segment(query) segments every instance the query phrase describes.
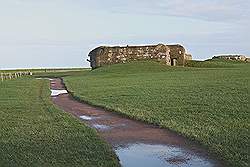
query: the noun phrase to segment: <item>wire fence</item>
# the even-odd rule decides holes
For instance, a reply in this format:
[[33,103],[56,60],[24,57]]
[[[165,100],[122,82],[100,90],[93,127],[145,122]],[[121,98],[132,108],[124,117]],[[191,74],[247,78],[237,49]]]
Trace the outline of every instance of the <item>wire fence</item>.
[[23,76],[31,76],[34,74],[32,72],[28,71],[24,72],[20,72],[8,73],[1,73],[0,76],[2,83],[4,80],[8,80],[15,79],[19,78]]

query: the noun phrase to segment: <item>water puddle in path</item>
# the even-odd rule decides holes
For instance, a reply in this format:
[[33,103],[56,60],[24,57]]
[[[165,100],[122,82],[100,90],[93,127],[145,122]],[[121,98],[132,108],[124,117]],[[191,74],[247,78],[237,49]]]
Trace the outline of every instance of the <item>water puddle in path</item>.
[[82,118],[80,119],[87,120],[92,120],[94,118],[87,116],[83,115],[78,117]]
[[51,89],[51,96],[54,97],[52,96],[57,96],[62,94],[66,94],[69,92],[66,90],[57,90]]
[[213,163],[208,160],[191,153],[183,149],[176,147],[164,145],[154,145],[139,143],[141,144],[132,144],[124,146],[119,147],[115,150],[121,162],[122,167],[177,167],[213,167],[214,165]]
[[53,81],[55,79],[47,78],[36,78],[37,80],[41,80],[45,79],[46,80]]
[[111,127],[106,125],[98,124],[93,124],[92,126],[97,129],[100,130],[108,130],[113,128]]

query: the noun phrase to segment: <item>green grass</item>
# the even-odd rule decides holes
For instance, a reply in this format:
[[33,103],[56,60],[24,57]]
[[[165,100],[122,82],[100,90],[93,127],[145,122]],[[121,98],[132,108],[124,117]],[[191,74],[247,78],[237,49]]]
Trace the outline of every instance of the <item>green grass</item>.
[[249,116],[250,110],[249,105],[250,75],[250,64],[246,63],[208,60],[204,62],[190,61],[187,67],[171,67],[159,64],[155,62],[148,62],[144,61],[125,64],[119,64],[105,67],[72,76],[68,76],[64,78],[67,86],[70,91],[74,92],[75,97],[95,105],[101,106],[126,115],[132,118],[145,121],[154,124],[173,130],[187,137],[200,143],[211,152],[216,154],[227,162],[230,166],[244,167],[248,166],[249,160]]
[[229,68],[240,67],[238,66],[243,67],[245,65],[249,64],[250,63],[238,60],[231,60],[215,59],[209,59],[205,61],[198,61],[190,60],[192,61],[187,61],[186,66],[190,67],[207,68]]
[[89,68],[56,68],[58,69],[49,68],[45,69],[47,68],[42,68],[40,69],[21,69],[5,70],[0,70],[0,73],[9,73],[22,72],[26,72],[41,73],[47,73],[62,72],[77,71],[87,70]]
[[81,122],[70,115],[56,108],[50,101],[49,82],[46,80],[37,80],[28,77],[25,77],[14,80],[0,82],[0,165],[1,167],[26,166],[73,166],[100,167],[120,166],[117,159],[110,146],[103,142],[97,135],[95,130],[91,129]]

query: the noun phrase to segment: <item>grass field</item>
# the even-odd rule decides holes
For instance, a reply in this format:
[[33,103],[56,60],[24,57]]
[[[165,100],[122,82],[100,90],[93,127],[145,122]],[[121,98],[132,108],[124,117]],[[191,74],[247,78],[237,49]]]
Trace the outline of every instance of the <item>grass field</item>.
[[27,166],[68,166],[105,167],[120,166],[111,148],[98,137],[96,131],[86,126],[78,120],[54,107],[50,100],[49,81],[45,80],[38,80],[29,77],[25,77],[17,79],[0,82],[0,167]]
[[40,73],[44,73],[59,72],[77,71],[87,70],[89,68],[55,68],[57,69],[49,68],[42,68],[40,69],[21,69],[5,70],[0,70],[0,73],[8,73],[23,72],[27,72]]
[[95,105],[102,106],[109,109],[126,115],[132,118],[159,125],[162,127],[168,128],[182,134],[187,137],[200,143],[209,150],[228,162],[231,166],[244,167],[248,166],[249,158],[249,117],[250,110],[249,105],[250,93],[250,64],[230,61],[216,61],[212,60],[203,62],[190,61],[187,67],[170,67],[153,62],[134,62],[126,64],[119,64],[105,67],[71,76],[63,78],[69,90],[73,92],[76,97]]

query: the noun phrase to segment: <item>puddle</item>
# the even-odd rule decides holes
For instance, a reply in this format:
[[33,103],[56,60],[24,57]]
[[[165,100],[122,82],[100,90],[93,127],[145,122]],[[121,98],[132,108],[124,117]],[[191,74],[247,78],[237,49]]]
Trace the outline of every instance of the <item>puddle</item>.
[[67,90],[57,90],[51,89],[51,96],[54,97],[52,96],[57,96],[61,94],[67,94],[68,93]]
[[93,126],[93,127],[99,130],[108,130],[112,128],[112,127],[105,125],[99,124],[95,124],[91,126]]
[[214,167],[215,165],[207,159],[201,156],[190,153],[187,151],[183,149],[176,147],[164,145],[154,145],[139,143],[141,144],[133,144],[121,147],[116,148],[115,152],[118,156],[121,162],[122,167],[151,167],[155,166],[160,167],[191,167],[189,166],[196,167]]
[[94,118],[87,116],[83,115],[79,117],[82,119],[85,120],[92,120]]
[[53,81],[55,79],[47,78],[35,78],[38,80],[42,80],[43,79]]

